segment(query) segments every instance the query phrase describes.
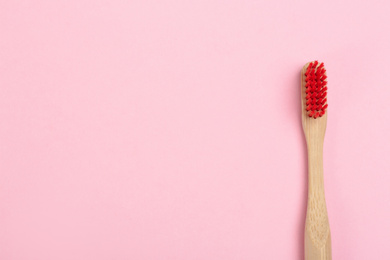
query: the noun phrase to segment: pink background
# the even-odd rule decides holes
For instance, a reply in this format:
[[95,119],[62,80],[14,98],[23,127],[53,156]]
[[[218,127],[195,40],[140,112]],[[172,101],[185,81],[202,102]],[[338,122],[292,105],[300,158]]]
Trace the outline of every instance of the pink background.
[[324,155],[326,194],[332,232],[334,259],[390,259],[389,243],[390,239],[390,125],[389,121],[390,83],[389,71],[390,49],[390,5],[388,1],[181,1],[2,1],[0,8],[0,260],[164,260],[303,259],[303,230],[306,202],[306,153],[300,118],[299,71],[306,62],[315,59],[325,62],[329,78],[329,113]]

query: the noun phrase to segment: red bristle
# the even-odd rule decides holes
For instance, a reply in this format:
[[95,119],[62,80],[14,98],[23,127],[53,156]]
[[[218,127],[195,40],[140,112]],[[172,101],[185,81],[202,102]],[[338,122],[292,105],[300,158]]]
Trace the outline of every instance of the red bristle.
[[319,63],[317,60],[313,62],[309,63],[305,73],[305,78],[306,108],[305,108],[307,112],[309,117],[311,117],[315,119],[324,115],[327,107],[328,107],[327,102],[327,90],[328,90],[326,78],[327,80],[327,76],[325,75],[326,71],[323,63]]
[[314,76],[316,76],[315,82],[321,83],[319,82],[321,82],[320,79],[321,75],[318,73]]

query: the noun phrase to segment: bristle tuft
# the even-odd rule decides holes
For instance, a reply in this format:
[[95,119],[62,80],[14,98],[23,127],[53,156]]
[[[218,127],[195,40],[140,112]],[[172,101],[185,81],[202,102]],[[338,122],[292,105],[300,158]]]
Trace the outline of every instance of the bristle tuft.
[[306,109],[308,116],[315,119],[324,115],[328,106],[327,101],[327,92],[328,88],[326,78],[327,80],[326,71],[323,62],[319,63],[318,61],[313,61],[315,62],[310,62],[304,74],[305,76],[305,89]]

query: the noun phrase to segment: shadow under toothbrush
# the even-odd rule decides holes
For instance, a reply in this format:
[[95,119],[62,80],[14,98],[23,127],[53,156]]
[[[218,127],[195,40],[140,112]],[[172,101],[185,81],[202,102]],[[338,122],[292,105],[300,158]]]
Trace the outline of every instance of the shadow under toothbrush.
[[297,235],[298,233],[299,249],[297,259],[300,260],[304,260],[305,256],[304,255],[304,242],[305,224],[307,207],[308,179],[308,160],[305,136],[302,127],[302,119],[301,96],[301,70],[299,70],[297,74],[297,90],[293,92],[296,93],[293,100],[296,100],[296,112],[297,118],[296,122],[299,122],[299,127],[301,128],[300,135],[300,142],[302,145],[301,151],[303,167],[301,173],[302,178],[301,179],[304,183],[303,188],[300,194],[301,196],[301,207],[299,210],[299,220],[297,226],[298,230]]

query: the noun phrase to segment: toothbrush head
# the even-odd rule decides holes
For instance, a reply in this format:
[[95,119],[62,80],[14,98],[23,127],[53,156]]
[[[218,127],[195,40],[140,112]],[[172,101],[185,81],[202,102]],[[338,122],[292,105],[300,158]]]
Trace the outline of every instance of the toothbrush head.
[[318,61],[314,61],[309,63],[304,73],[306,101],[305,104],[306,104],[305,109],[308,116],[316,119],[325,115],[328,106],[327,101],[327,80],[326,71],[324,67],[324,63],[319,63]]

